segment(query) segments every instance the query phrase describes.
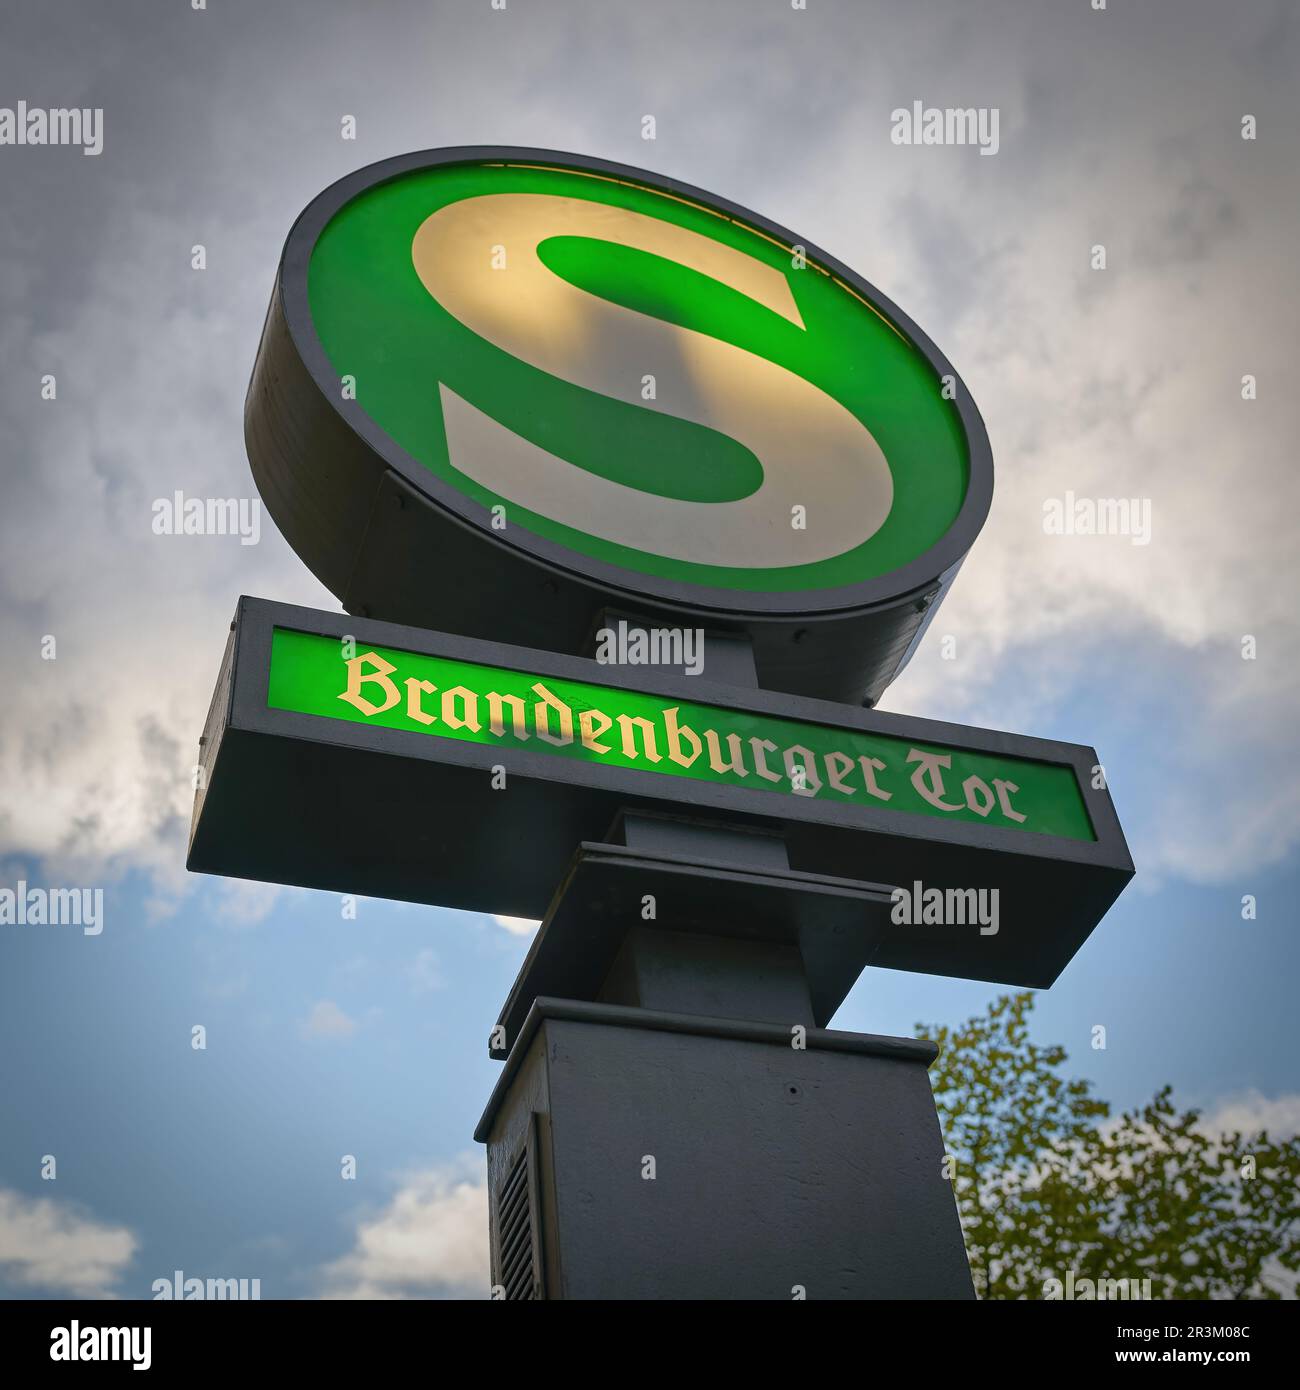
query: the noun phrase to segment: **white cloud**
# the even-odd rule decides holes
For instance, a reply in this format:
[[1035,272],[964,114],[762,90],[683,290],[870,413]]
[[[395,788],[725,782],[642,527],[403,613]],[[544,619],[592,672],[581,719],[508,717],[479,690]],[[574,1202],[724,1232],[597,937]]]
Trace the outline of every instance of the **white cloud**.
[[540,924],[538,920],[495,914],[489,914],[494,921],[512,935],[529,936],[535,933]]
[[[960,190],[965,211],[955,219],[922,162],[889,169],[898,294],[959,367],[988,425],[995,461],[995,497],[990,519],[911,665],[882,701],[887,709],[1071,738],[1129,765],[1109,767],[1139,870],[1215,884],[1284,860],[1300,839],[1300,790],[1275,771],[1280,750],[1294,748],[1294,707],[1300,699],[1300,635],[1293,598],[1297,568],[1289,521],[1300,507],[1299,475],[1289,463],[1284,398],[1274,388],[1253,402],[1241,401],[1240,377],[1288,337],[1286,297],[1277,295],[1290,253],[1278,222],[1262,210],[1259,165],[1205,156],[1219,129],[1153,101],[1122,160],[1105,160],[1103,126],[1085,122],[1031,183],[998,172],[1041,146],[1049,113],[1040,110],[1024,127],[1025,155],[1008,135],[994,169]],[[1071,491],[1076,497],[1150,499],[1153,539],[1143,547],[1124,537],[1052,536],[1043,530],[1043,502]],[[1067,702],[1091,706],[1067,732],[1053,723]],[[1108,245],[1109,270],[1088,270],[1088,249],[1095,241]],[[957,263],[965,268],[961,295],[941,292]],[[1242,661],[1241,638],[1258,637],[1259,659]],[[956,660],[942,660],[938,637],[955,636]],[[1114,74],[1135,60],[1116,54]]]
[[295,890],[288,886],[241,879],[222,879],[218,902],[212,911],[221,920],[232,927],[247,927],[255,925],[265,919],[284,895]]
[[1237,1132],[1246,1137],[1252,1137],[1263,1129],[1272,1141],[1281,1141],[1300,1134],[1300,1093],[1289,1093],[1269,1098],[1253,1089],[1236,1096],[1222,1098],[1203,1112],[1196,1126],[1201,1132],[1216,1137],[1225,1132]]
[[350,1037],[356,1030],[357,1024],[333,1000],[321,1000],[314,1005],[309,1016],[301,1025],[301,1033],[304,1038],[335,1038]]
[[138,1241],[126,1227],[110,1226],[50,1198],[32,1198],[13,1190],[0,1189],[0,1279],[23,1288],[46,1290],[77,1297],[112,1297],[113,1287],[134,1256]]
[[386,1208],[376,1216],[358,1222],[354,1250],[322,1271],[325,1297],[348,1299],[435,1297],[486,1297],[489,1291],[488,1201],[483,1156],[472,1155],[408,1175]]

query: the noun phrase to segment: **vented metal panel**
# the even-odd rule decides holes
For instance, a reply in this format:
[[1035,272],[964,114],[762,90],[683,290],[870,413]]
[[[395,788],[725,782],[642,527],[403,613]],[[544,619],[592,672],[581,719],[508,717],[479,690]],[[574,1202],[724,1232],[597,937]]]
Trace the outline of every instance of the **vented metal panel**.
[[506,1301],[544,1298],[539,1244],[537,1204],[535,1122],[497,1195],[495,1206],[497,1233],[497,1283],[503,1288]]

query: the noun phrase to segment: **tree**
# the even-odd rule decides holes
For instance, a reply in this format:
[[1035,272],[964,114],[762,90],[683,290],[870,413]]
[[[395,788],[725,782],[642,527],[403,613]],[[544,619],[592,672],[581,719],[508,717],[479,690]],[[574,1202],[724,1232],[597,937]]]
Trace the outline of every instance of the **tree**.
[[999,997],[985,1013],[956,1028],[918,1024],[917,1031],[942,1049],[931,1075],[975,1287],[980,1298],[1040,1298],[1060,1295],[1048,1282],[1071,1274],[1075,1297],[1125,1296],[1129,1289],[1100,1281],[1133,1280],[1132,1297],[1249,1299],[1295,1297],[1300,1266],[1300,1138],[1272,1141],[1266,1134],[1205,1133],[1196,1110],[1179,1113],[1166,1086],[1145,1106],[1111,1121],[1109,1105],[1092,1095],[1091,1082],[1064,1079],[1065,1048],[1037,1045],[1028,1038],[1031,993]]

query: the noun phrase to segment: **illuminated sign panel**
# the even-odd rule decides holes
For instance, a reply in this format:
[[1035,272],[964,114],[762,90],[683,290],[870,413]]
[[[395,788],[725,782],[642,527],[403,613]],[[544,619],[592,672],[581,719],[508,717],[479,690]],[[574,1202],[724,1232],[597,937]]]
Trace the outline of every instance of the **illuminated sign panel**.
[[898,570],[937,543],[956,519],[967,491],[968,449],[959,414],[917,345],[848,285],[796,249],[698,201],[611,177],[555,166],[486,163],[421,169],[377,184],[343,206],[326,225],[312,252],[308,282],[312,323],[337,374],[355,379],[357,404],[385,434],[439,478],[485,507],[503,506],[511,525],[647,576],[758,592],[836,589]]
[[276,627],[272,640],[267,704],[272,708],[432,736],[730,786],[1091,841],[1094,835],[1073,768],[750,712],[385,647],[361,646],[352,655],[338,639]]
[[569,154],[514,148],[463,148],[404,155],[356,172],[316,197],[295,223],[286,243],[246,401],[245,437],[258,490],[285,537],[349,611],[436,630],[578,654],[601,607],[748,634],[762,687],[855,704],[873,703],[899,670],[980,530],[990,507],[993,465],[983,422],[957,372],[914,322],[868,281],[805,239],[716,195],[650,172]]
[[[711,910],[814,934],[799,945],[809,961],[848,951],[856,965],[846,973],[830,970],[843,991],[864,963],[1043,988],[1054,979],[1133,873],[1109,791],[1095,782],[1096,750],[1076,745],[865,710],[691,677],[246,598],[240,601],[204,730],[187,865],[199,871],[543,919],[559,892],[613,913],[604,875],[625,875],[637,894],[659,893],[665,921]],[[678,818],[784,842],[789,868],[761,871],[753,900],[714,882],[727,864],[690,866],[690,853],[652,862],[626,838],[626,818]],[[882,926],[870,905],[880,885],[913,885],[999,892],[998,931],[988,936],[955,926]]]

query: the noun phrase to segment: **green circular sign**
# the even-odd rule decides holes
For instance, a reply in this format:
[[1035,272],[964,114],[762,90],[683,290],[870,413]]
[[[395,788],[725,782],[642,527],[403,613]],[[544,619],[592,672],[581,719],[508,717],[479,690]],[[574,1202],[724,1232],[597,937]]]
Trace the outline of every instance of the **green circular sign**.
[[392,600],[397,582],[419,585],[433,558],[365,554],[377,489],[399,485],[428,523],[409,543],[439,549],[446,524],[472,528],[482,544],[474,568],[519,561],[609,603],[706,613],[743,628],[754,615],[824,615],[927,602],[942,591],[982,524],[991,497],[991,465],[981,420],[949,365],[896,307],[844,266],[775,225],[712,196],[645,172],[542,150],[443,150],[384,162],[338,183],[309,206],[290,234],[249,400],[249,452],[269,509],[314,570],[348,603],[357,583],[384,596],[370,611],[446,625],[447,596]]
[[387,180],[351,200],[328,221],[311,254],[308,289],[313,327],[336,374],[355,377],[358,405],[396,444],[442,481],[539,536],[639,574],[714,587],[783,592],[841,588],[894,571],[941,541],[961,511],[970,472],[962,420],[923,352],[862,296],[793,247],[709,207],[659,190],[563,168],[492,164],[442,166]]

